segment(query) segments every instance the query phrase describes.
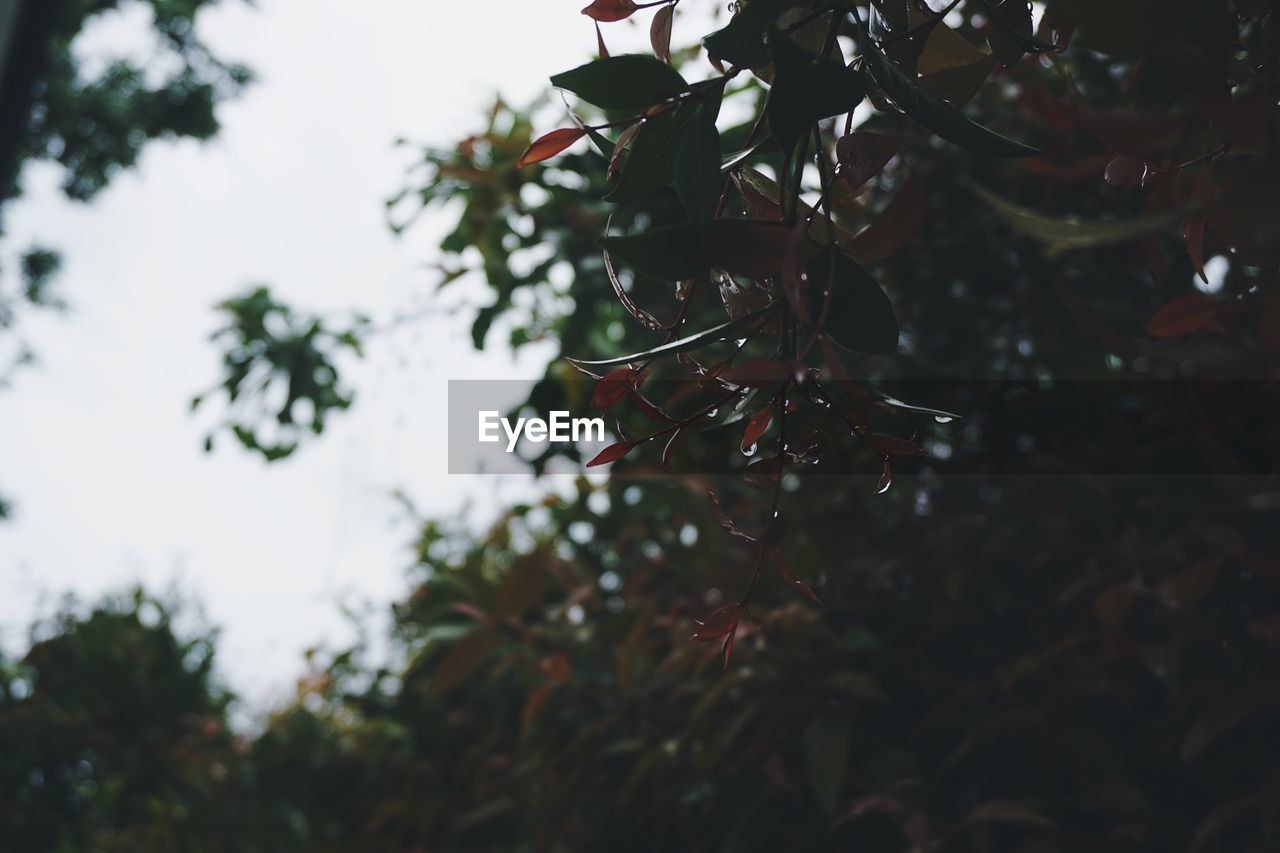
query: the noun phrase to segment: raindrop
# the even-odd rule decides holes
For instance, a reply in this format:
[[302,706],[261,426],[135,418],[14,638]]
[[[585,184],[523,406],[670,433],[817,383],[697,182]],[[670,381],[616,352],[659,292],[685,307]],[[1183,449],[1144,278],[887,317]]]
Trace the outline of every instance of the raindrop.
[[758,447],[757,443],[753,443],[748,447],[742,449],[743,455],[749,457],[754,455],[757,451]]
[[745,345],[747,338],[741,338],[735,340],[736,345],[740,347]]
[[885,455],[883,465],[882,473],[878,484],[874,494],[879,495],[886,493],[892,485],[892,473],[890,459],[889,455]]
[[718,408],[712,408],[707,412],[706,417],[711,418],[715,418],[718,413]]
[[936,423],[941,424],[946,424],[951,422],[955,419],[950,416],[940,415],[936,415],[934,419]]

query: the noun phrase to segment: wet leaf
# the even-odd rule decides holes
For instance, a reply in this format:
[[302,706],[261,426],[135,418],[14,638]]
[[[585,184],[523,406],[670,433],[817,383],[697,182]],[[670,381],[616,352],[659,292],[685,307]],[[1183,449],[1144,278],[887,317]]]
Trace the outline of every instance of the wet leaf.
[[1104,174],[1104,179],[1109,185],[1124,187],[1143,187],[1153,171],[1153,165],[1148,161],[1125,155],[1114,157],[1107,165]]
[[546,160],[560,153],[585,136],[586,132],[580,128],[565,128],[553,131],[537,139],[526,149],[517,162],[517,167],[522,167]]
[[[707,246],[707,257],[710,264],[732,274],[755,278],[771,278],[781,272],[791,230],[780,222],[767,220],[741,219],[720,219],[712,224]],[[815,257],[819,249],[806,241],[800,251],[806,260]]]
[[713,612],[705,621],[697,622],[698,628],[691,637],[691,642],[703,642],[723,637],[736,631],[740,617],[740,606],[732,603]]
[[611,407],[627,395],[629,389],[634,386],[637,372],[630,368],[618,368],[604,375],[597,384],[593,391],[591,399],[591,404],[593,408],[607,409]]
[[668,65],[655,58],[644,55],[622,55],[597,60],[551,77],[552,85],[566,90],[603,109],[626,111],[641,111],[686,91],[688,86],[683,77]]
[[712,490],[708,490],[707,495],[713,517],[722,528],[731,535],[752,542],[756,541],[756,537],[750,535],[741,530],[727,515],[724,511],[718,495]]
[[705,37],[703,43],[709,55],[742,68],[755,69],[769,64],[770,56],[764,45],[764,35],[772,23],[776,20],[784,5],[784,0],[752,0],[742,4],[740,9],[725,27]]
[[920,85],[936,96],[944,100],[957,109],[968,103],[980,89],[996,66],[998,60],[993,56],[988,56],[970,64],[944,69],[928,74],[920,79]]
[[886,457],[895,456],[908,456],[919,457],[925,454],[923,447],[910,440],[891,435],[859,431],[859,436],[864,440],[878,453]]
[[[830,339],[846,349],[865,354],[880,354],[894,351],[897,346],[899,331],[897,319],[890,302],[874,278],[858,263],[843,253],[836,253],[834,277],[830,284],[831,296],[825,331]],[[830,270],[828,257],[818,257],[808,265],[809,280],[813,283],[815,301],[827,289]]]
[[756,412],[748,421],[744,431],[740,445],[744,452],[755,445],[763,435],[772,421],[775,407],[769,405]]
[[695,277],[707,267],[704,248],[704,238],[700,230],[691,224],[681,223],[626,236],[608,236],[599,240],[599,245],[611,254],[614,260],[623,262],[640,272],[659,278],[676,281]]
[[892,158],[913,141],[911,137],[887,135],[862,131],[855,131],[840,138],[836,145],[836,156],[842,168],[842,176],[852,189],[857,189],[880,172]]
[[636,446],[636,442],[630,441],[622,441],[607,447],[586,464],[586,467],[595,467],[613,462],[624,457]]
[[637,353],[599,361],[570,360],[579,365],[602,367],[642,361],[659,356],[678,353],[700,348],[715,342],[725,340],[752,332],[761,325],[763,320],[774,310],[775,306],[771,305],[739,318],[663,345]]
[[990,14],[986,35],[994,55],[1007,67],[1016,63],[1026,52],[1024,46],[1035,41],[1032,32],[1032,12],[1028,0],[1003,0],[993,8],[987,3]]
[[743,387],[751,387],[764,386],[784,381],[791,375],[792,368],[783,362],[759,359],[739,363],[719,372],[718,377],[723,382]]
[[691,220],[696,223],[709,223],[714,216],[725,182],[720,169],[720,142],[716,121],[720,105],[720,91],[705,96],[697,107],[690,125],[683,134],[676,154],[675,171],[675,185],[677,194]]
[[893,478],[891,462],[891,457],[886,455],[883,460],[882,470],[881,475],[873,494],[877,495],[881,495],[887,492],[892,486]]
[[859,73],[837,60],[811,53],[775,29],[770,39],[770,52],[774,62],[774,77],[767,104],[769,131],[784,151],[792,149],[801,138],[808,134],[815,121],[851,111],[866,97],[865,85]]
[[770,544],[769,549],[770,557],[776,571],[783,581],[820,608],[826,607],[807,584],[795,577],[785,563],[779,550],[776,546]]
[[1174,299],[1164,305],[1148,323],[1147,330],[1150,335],[1163,338],[1186,336],[1204,328],[1216,321],[1221,303],[1213,297],[1206,294],[1188,294]]

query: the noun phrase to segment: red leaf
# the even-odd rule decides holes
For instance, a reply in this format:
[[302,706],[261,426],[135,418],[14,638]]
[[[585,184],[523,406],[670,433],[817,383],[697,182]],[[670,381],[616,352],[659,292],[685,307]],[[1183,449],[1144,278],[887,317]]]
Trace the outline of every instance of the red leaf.
[[583,9],[581,13],[598,22],[616,22],[630,17],[639,7],[631,0],[596,0]]
[[718,378],[724,382],[739,386],[761,386],[783,381],[791,374],[790,366],[782,362],[759,359],[747,361],[730,367],[718,373]]
[[636,123],[630,125],[622,131],[615,143],[614,149],[608,167],[606,177],[611,179],[617,170],[622,154],[642,125],[642,122],[637,121]]
[[923,183],[918,173],[913,173],[898,193],[871,224],[858,233],[848,244],[848,250],[859,262],[870,262],[889,254],[907,243],[923,225],[925,216],[926,195]]
[[1121,155],[1110,161],[1107,166],[1104,173],[1104,180],[1110,185],[1123,187],[1138,186],[1144,186],[1152,171],[1152,164],[1148,161],[1139,159],[1126,155]]
[[713,516],[719,525],[727,532],[734,536],[750,541],[756,541],[754,537],[741,530],[724,512],[717,494],[712,490],[708,490],[707,495],[710,503]]
[[741,446],[744,452],[756,444],[771,423],[773,417],[774,407],[771,405],[761,409],[752,416],[746,426],[742,439]]
[[677,441],[683,433],[683,429],[676,429],[673,433],[664,448],[662,455],[662,469],[665,474],[669,472],[670,459]]
[[656,422],[668,424],[676,423],[676,419],[645,397],[633,385],[627,388],[627,396],[638,411]]
[[722,648],[723,669],[727,670],[736,634],[736,630],[726,635]]
[[1148,323],[1147,332],[1156,337],[1179,337],[1193,333],[1213,323],[1216,319],[1220,303],[1211,296],[1204,294],[1191,294],[1175,298],[1163,306]]
[[628,390],[635,384],[635,371],[631,368],[618,368],[605,374],[597,384],[592,394],[591,405],[596,408],[607,409],[611,407],[628,394]]
[[882,472],[874,494],[879,495],[886,493],[892,485],[892,478],[891,457],[887,455],[884,458]]
[[857,189],[882,170],[888,161],[912,141],[909,137],[887,135],[860,131],[845,135],[836,143],[836,154],[842,168],[842,174],[851,189]]
[[587,463],[585,467],[593,467],[606,464],[620,459],[625,456],[635,447],[637,443],[632,441],[622,441],[609,446],[603,450]]
[[826,607],[809,586],[794,576],[785,564],[779,551],[776,546],[770,546],[769,550],[771,559],[777,572],[782,579],[820,608]]
[[704,621],[697,622],[699,627],[691,637],[691,642],[703,642],[729,635],[736,631],[740,616],[740,608],[738,604],[733,604],[725,606],[714,612]]
[[603,38],[598,22],[597,21],[595,28],[597,39],[598,56],[602,59],[610,56],[609,52]]
[[565,150],[585,135],[586,131],[580,128],[563,128],[551,132],[534,141],[521,156],[517,163],[517,167],[522,167],[548,159]]
[[670,47],[674,10],[674,4],[669,4],[658,9],[652,20],[650,30],[650,39],[652,48],[656,56],[669,64],[671,60]]

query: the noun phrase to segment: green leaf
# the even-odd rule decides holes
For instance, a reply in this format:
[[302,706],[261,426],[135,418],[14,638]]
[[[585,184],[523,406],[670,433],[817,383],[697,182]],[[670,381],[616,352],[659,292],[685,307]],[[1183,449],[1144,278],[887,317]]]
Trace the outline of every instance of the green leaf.
[[720,166],[721,155],[719,134],[715,124],[720,105],[720,97],[718,93],[706,98],[697,106],[692,124],[681,140],[675,164],[675,181],[677,194],[693,222],[701,224],[710,222],[715,212],[724,184]]
[[705,37],[703,43],[709,55],[738,67],[747,69],[760,68],[770,63],[770,56],[764,45],[765,32],[783,10],[784,0],[748,0],[742,4],[741,9],[725,27]]
[[804,736],[804,747],[807,779],[823,812],[829,820],[834,819],[840,795],[847,759],[849,736],[849,722],[845,717],[829,712],[824,712],[815,718],[806,729]]
[[[843,253],[836,253],[833,282],[825,332],[830,339],[845,349],[864,354],[883,354],[897,349],[899,327],[892,305],[874,278],[858,263]],[[830,255],[824,254],[809,263],[808,271],[813,293],[820,294],[826,289],[831,266]],[[821,309],[820,301],[812,314],[816,319]]]
[[864,31],[864,61],[872,77],[885,93],[906,114],[941,137],[962,146],[978,152],[998,156],[1022,156],[1038,154],[1038,150],[997,133],[972,121],[919,84],[914,77],[888,59]]
[[1150,215],[1127,219],[1095,221],[1084,221],[1074,218],[1050,217],[1011,202],[976,183],[971,185],[973,190],[996,214],[1001,220],[1014,229],[1058,249],[1083,248],[1127,242],[1179,224],[1191,216],[1203,210],[1206,204],[1201,202]]
[[682,76],[670,66],[650,56],[642,55],[620,55],[596,60],[551,78],[552,85],[572,92],[590,103],[607,110],[640,111],[680,94],[688,89],[688,85]]
[[698,105],[690,101],[646,119],[636,133],[616,186],[605,198],[612,203],[622,203],[633,200],[656,189],[671,185],[675,178],[676,155],[683,133],[698,114]]
[[768,104],[768,120],[770,132],[784,150],[789,150],[809,132],[814,122],[827,117],[852,111],[865,97],[865,85],[858,72],[829,57],[822,57],[808,51],[776,29],[771,33],[769,49],[774,61],[775,73]]
[[673,354],[698,349],[713,343],[737,337],[762,325],[761,321],[776,309],[777,305],[770,305],[741,317],[694,334],[648,350],[605,360],[589,361],[570,359],[576,364],[589,367],[595,366],[599,367],[621,365],[641,361],[659,356]]
[[690,223],[678,223],[633,235],[604,237],[599,242],[600,247],[608,251],[614,259],[625,263],[640,272],[664,279],[680,280],[692,277],[706,267],[703,255],[703,235],[700,229]]

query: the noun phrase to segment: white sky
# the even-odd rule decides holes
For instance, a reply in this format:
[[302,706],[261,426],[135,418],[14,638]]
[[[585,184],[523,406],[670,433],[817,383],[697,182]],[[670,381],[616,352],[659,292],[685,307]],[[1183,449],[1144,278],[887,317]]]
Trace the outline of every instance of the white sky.
[[[448,218],[437,215],[399,241],[385,228],[382,200],[400,187],[409,152],[391,145],[400,136],[447,146],[474,129],[496,90],[518,105],[543,92],[548,75],[576,64],[595,48],[591,22],[577,13],[584,0],[492,0],[483,4],[437,0],[262,0],[253,8],[227,0],[198,23],[216,54],[248,63],[260,80],[245,96],[220,110],[224,130],[211,144],[152,143],[137,169],[123,174],[89,206],[68,203],[57,190],[58,171],[47,166],[26,171],[26,196],[5,210],[5,258],[36,240],[64,251],[65,266],[56,288],[72,307],[70,315],[31,318],[23,327],[41,358],[0,395],[0,491],[16,501],[16,518],[0,526],[0,644],[11,652],[22,648],[29,623],[69,591],[86,600],[136,581],[160,591],[172,585],[201,604],[209,622],[223,629],[220,652],[223,676],[258,709],[289,694],[303,649],[320,642],[339,646],[352,637],[338,602],[370,602],[379,607],[403,593],[413,531],[387,493],[403,488],[428,515],[455,515],[470,501],[482,517],[513,495],[529,493],[531,481],[446,476],[444,403],[446,378],[527,376],[539,372],[546,353],[531,352],[518,365],[500,345],[482,356],[469,347],[469,318],[429,320],[375,346],[351,376],[359,392],[356,406],[292,459],[269,467],[224,439],[214,456],[199,449],[211,415],[191,417],[187,400],[219,378],[218,352],[206,339],[218,322],[213,303],[259,281],[299,308],[331,313],[357,308],[382,319],[431,291],[435,274],[423,269]],[[134,45],[146,19],[127,12],[103,23],[81,45],[90,56]],[[605,31],[614,52],[648,43],[641,29],[617,24]]]

